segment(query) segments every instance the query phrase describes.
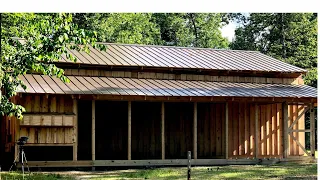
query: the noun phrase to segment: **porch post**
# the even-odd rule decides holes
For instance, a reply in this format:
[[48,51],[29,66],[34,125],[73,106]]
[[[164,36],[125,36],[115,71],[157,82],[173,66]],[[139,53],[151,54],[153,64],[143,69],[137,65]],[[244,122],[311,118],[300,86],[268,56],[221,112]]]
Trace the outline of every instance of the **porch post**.
[[194,159],[197,159],[197,102],[194,102],[194,112],[193,127],[193,149]]
[[92,140],[92,161],[96,160],[95,159],[95,100],[92,100],[92,138],[91,136]]
[[77,104],[77,100],[75,99],[73,99],[73,112],[75,115],[74,119],[73,136],[73,161],[77,161],[77,157],[78,145],[78,126],[77,128],[78,122],[78,116],[77,109],[78,111]]
[[165,111],[164,102],[162,102],[161,105],[161,155],[163,156],[161,156],[164,161],[165,157]]
[[285,102],[283,104],[282,102],[283,118],[283,158],[287,158],[289,154],[288,137],[288,104],[289,103]]
[[259,138],[258,140],[259,134],[259,128],[258,124],[259,118],[258,120],[259,116],[258,117],[259,113],[259,108],[257,103],[255,103],[255,129],[254,134],[255,132],[254,139],[254,156],[257,160],[259,153]]
[[128,160],[131,160],[131,101],[128,101]]
[[310,141],[311,155],[314,159],[315,156],[315,145],[316,147],[315,140],[315,120],[314,109],[314,105],[312,102],[310,105],[310,131],[311,129],[310,137]]
[[229,151],[228,146],[228,142],[229,144],[228,139],[228,132],[229,128],[228,127],[228,123],[229,119],[228,114],[229,111],[228,102],[226,102],[225,107],[225,158],[228,159],[228,149]]

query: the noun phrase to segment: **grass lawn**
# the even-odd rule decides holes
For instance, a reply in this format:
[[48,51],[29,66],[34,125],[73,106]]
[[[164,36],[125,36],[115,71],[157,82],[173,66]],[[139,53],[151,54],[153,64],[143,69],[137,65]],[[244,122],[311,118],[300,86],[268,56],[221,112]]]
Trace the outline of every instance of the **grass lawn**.
[[[201,167],[193,167],[191,174],[192,179],[200,179],[204,180],[215,179],[289,179],[317,179],[317,164],[297,164],[291,163],[289,164],[263,165],[251,165],[223,166]],[[78,171],[50,172],[32,173],[31,177],[25,176],[25,179],[33,179],[38,180],[42,179],[46,180],[61,179],[89,179],[100,180],[107,179],[105,180],[118,179],[157,179],[162,180],[167,179],[182,180],[186,180],[187,171],[187,167],[172,167],[168,168],[143,169],[125,170],[99,171],[92,172]],[[22,175],[17,173],[10,173],[2,172],[0,175],[0,179],[22,179]]]

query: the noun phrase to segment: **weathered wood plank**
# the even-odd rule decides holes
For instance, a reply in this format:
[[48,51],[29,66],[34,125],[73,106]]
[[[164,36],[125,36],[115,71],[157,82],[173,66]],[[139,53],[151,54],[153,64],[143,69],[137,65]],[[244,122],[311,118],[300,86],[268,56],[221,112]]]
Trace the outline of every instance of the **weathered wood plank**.
[[193,123],[193,152],[194,150],[193,155],[194,159],[197,159],[197,115],[198,117],[197,112],[197,102],[194,102],[194,108]]
[[254,126],[255,124],[254,139],[254,145],[253,143],[254,151],[254,155],[256,159],[260,154],[259,153],[259,149],[261,149],[261,147],[259,145],[259,138],[260,140],[259,136],[260,132],[259,123],[260,119],[259,118],[259,108],[258,104],[254,104],[254,115],[255,113],[254,119],[255,123]]
[[92,141],[91,139],[92,145],[91,150],[92,150],[91,154],[92,156],[92,160],[95,160],[96,158],[96,154],[95,150],[96,144],[95,146],[96,139],[95,141],[96,137],[95,126],[96,122],[95,124],[96,119],[95,114],[96,114],[95,111],[96,107],[95,109],[95,100],[92,100],[92,120],[91,118],[92,122],[91,137]]
[[315,145],[316,147],[315,138],[315,120],[314,105],[312,102],[310,105],[310,131],[311,129],[310,137],[310,141],[311,155],[314,159],[315,157]]
[[128,148],[127,146],[128,152],[128,160],[131,160],[131,101],[128,101]]
[[278,149],[277,132],[277,104],[272,104],[272,124],[271,122],[272,130],[272,155],[278,155]]
[[164,102],[162,102],[161,105],[161,156],[164,161],[165,158],[165,109]]
[[[78,103],[76,99],[73,99],[73,112],[75,115],[74,119],[73,136],[73,161],[76,161],[77,160],[78,146]],[[60,131],[56,132],[59,133],[59,132]]]
[[289,103],[286,102],[282,103],[282,109],[283,125],[283,157],[286,158],[287,158],[289,154],[288,139],[288,123],[289,119],[288,114],[288,104]]
[[229,155],[229,131],[228,133],[229,127],[229,105],[227,101],[225,104],[225,150],[224,148],[225,152],[225,159],[228,159]]
[[249,155],[250,153],[250,105],[247,103],[245,103],[245,155]]

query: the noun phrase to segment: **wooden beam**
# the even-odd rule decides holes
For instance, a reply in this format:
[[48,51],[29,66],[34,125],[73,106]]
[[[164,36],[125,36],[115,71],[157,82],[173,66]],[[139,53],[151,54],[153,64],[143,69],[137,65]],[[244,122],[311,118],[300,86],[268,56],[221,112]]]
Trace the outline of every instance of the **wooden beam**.
[[228,159],[228,153],[229,149],[228,144],[229,143],[228,139],[229,137],[228,138],[228,133],[229,127],[228,129],[229,125],[228,126],[229,116],[228,118],[229,111],[228,102],[226,102],[225,105],[225,159]]
[[[168,159],[166,160],[106,160],[84,161],[28,161],[28,166],[31,167],[82,167],[103,166],[112,166],[116,167],[125,166],[169,166],[186,166],[188,159]],[[201,166],[224,165],[245,165],[268,164],[274,164],[280,162],[310,162],[310,157],[305,156],[303,157],[292,157],[285,159],[276,158],[272,159],[261,159],[263,160],[255,159],[246,159],[248,158],[242,159],[196,159],[198,160],[192,159],[191,164],[195,166]],[[18,168],[21,165],[19,164]]]
[[77,161],[78,144],[78,109],[77,105],[78,103],[76,99],[73,99],[73,112],[75,115],[74,121],[73,134],[73,161]]
[[289,134],[291,132],[311,132],[311,130],[309,129],[297,129],[295,130],[289,130]]
[[311,156],[314,157],[315,157],[315,145],[316,147],[315,140],[315,118],[314,109],[314,105],[312,102],[310,105],[310,129],[311,131],[310,136],[310,140]]
[[260,126],[259,128],[258,123],[259,119],[258,118],[259,108],[257,103],[255,103],[255,119],[254,117],[255,121],[255,129],[254,133],[255,131],[254,140],[254,156],[257,160],[259,153],[258,155],[259,149],[259,141],[258,137]]
[[304,111],[301,113],[299,115],[290,126],[289,129],[289,130],[293,128],[293,127],[298,121],[301,117],[305,115],[305,113],[310,109],[308,108],[304,108]]
[[162,102],[161,105],[161,156],[164,161],[165,158],[165,109],[164,102]]
[[287,158],[289,154],[289,150],[288,137],[288,129],[289,131],[288,126],[288,104],[289,103],[285,102],[283,104],[282,102],[283,118],[283,158]]
[[194,159],[197,159],[197,102],[194,102],[194,111],[193,126],[193,149]]
[[128,101],[128,160],[131,160],[131,101]]
[[91,136],[92,140],[92,160],[95,160],[95,133],[96,135],[95,128],[95,100],[92,100],[92,138]]
[[307,152],[307,151],[302,145],[296,138],[296,137],[293,136],[292,132],[289,133],[289,134],[294,141],[298,144],[298,147],[299,145],[301,149],[309,156],[310,156],[309,152]]

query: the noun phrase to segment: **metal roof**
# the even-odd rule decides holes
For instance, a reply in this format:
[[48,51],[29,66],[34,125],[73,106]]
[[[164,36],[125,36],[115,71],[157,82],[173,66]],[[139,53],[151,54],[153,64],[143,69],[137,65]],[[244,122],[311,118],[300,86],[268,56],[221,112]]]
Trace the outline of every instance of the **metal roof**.
[[271,97],[316,98],[317,96],[317,89],[306,85],[295,85],[273,84],[234,83],[230,82],[216,82],[194,81],[168,80],[145,79],[123,78],[99,77],[67,76],[70,80],[70,83],[63,83],[60,79],[44,75],[34,75],[28,74],[20,77],[26,85],[27,87],[26,91],[20,87],[17,92],[36,93],[61,94],[97,94],[120,95],[157,96],[208,96],[213,97],[217,96],[226,97]]
[[[91,52],[88,54],[84,52],[80,52],[73,50],[68,50],[68,52],[73,54],[78,59],[77,63],[84,64],[99,65],[122,66],[154,67],[163,68],[201,69],[214,70],[224,70],[247,71],[287,72],[296,72],[301,73],[307,71],[263,54],[257,51],[224,50],[205,48],[176,47],[170,46],[135,45],[104,43],[107,47],[107,51],[101,51],[90,47]],[[67,59],[64,54],[60,62],[70,63],[71,61]]]

